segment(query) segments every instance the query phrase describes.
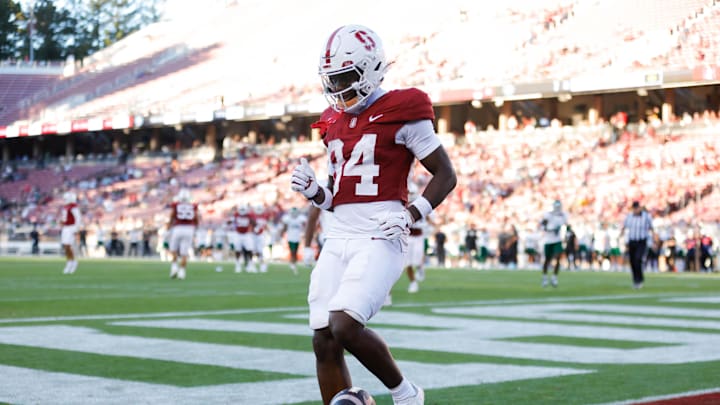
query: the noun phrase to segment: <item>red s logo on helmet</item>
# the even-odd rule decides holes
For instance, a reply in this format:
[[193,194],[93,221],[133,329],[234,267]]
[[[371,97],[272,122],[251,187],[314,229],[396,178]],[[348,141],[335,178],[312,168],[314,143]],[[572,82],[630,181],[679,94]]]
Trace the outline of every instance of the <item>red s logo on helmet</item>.
[[375,42],[370,35],[366,34],[368,33],[362,30],[355,33],[355,37],[362,43],[363,43],[366,50],[370,51],[375,48],[376,45]]

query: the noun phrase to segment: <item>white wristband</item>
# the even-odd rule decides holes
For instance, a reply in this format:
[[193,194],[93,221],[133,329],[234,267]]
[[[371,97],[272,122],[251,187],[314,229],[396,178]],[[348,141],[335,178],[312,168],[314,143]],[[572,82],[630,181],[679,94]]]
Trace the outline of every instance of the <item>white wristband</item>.
[[424,197],[420,196],[413,201],[410,205],[415,206],[415,207],[421,215],[421,219],[427,217],[433,210],[431,203]]
[[323,202],[319,204],[317,204],[312,198],[311,201],[312,205],[316,207],[324,210],[328,210],[332,205],[332,193],[327,187],[323,186],[318,186],[320,187],[318,188],[323,190],[324,198]]

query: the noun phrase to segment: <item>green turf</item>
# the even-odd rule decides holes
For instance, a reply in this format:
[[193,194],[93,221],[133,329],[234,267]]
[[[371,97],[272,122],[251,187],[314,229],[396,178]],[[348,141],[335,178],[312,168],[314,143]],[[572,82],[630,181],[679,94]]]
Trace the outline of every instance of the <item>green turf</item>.
[[540,343],[546,343],[573,346],[592,347],[622,348],[623,349],[633,349],[649,347],[654,347],[671,346],[667,344],[648,342],[642,342],[623,340],[616,340],[596,338],[591,339],[587,338],[583,338],[560,336],[552,336],[547,335],[543,336],[532,336],[501,339],[507,341],[529,342]]
[[[28,347],[13,345],[0,345],[0,353],[3,353],[2,364],[52,371],[136,381],[183,386],[205,385],[207,380],[212,380],[219,384],[269,380],[298,377],[290,374],[273,373],[224,367],[183,363],[168,361],[141,359],[120,356],[100,355],[70,351]],[[198,379],[197,375],[202,375],[204,379]]]
[[[119,325],[111,322],[138,319],[201,319],[281,323],[306,326],[308,269],[302,267],[299,276],[293,276],[286,265],[271,265],[268,274],[235,274],[228,263],[222,273],[214,272],[215,264],[190,263],[187,280],[169,280],[167,264],[154,261],[108,260],[81,260],[76,275],[62,275],[63,262],[58,259],[18,259],[0,258],[0,334],[3,327],[39,325],[81,326],[112,335],[312,352],[311,332],[301,335],[205,330],[185,330]],[[394,289],[392,310],[439,317],[434,308],[480,306],[502,308],[516,304],[576,303],[720,310],[720,303],[670,302],[665,298],[717,296],[720,286],[720,274],[648,274],[644,290],[633,290],[629,273],[585,272],[562,272],[558,289],[540,287],[540,274],[536,271],[434,269],[430,268],[418,294],[407,294],[407,277],[401,277]],[[474,362],[526,366],[559,367],[594,370],[587,374],[428,390],[426,404],[596,404],[720,387],[718,377],[719,361],[673,364],[586,364],[569,361],[537,360],[511,355],[490,356],[391,347],[394,356],[400,360],[442,365]],[[297,376],[265,371],[139,358],[5,344],[0,344],[0,365],[185,387],[200,387],[239,382],[280,380]],[[611,326],[649,331],[648,341],[623,340],[601,336],[577,338],[552,333],[496,339],[500,342],[536,343],[585,348],[634,350],[674,345],[650,339],[653,331],[696,332],[719,335],[720,329],[667,326],[607,324],[585,321],[534,319],[538,323],[546,325]],[[449,318],[525,322],[521,315],[492,314],[483,316],[442,314]],[[374,324],[385,327],[421,331],[443,330],[436,325],[408,326]],[[571,310],[575,314],[627,316],[632,313],[615,313],[602,310]],[[669,315],[662,319],[718,321],[718,317],[705,318]],[[390,396],[380,394],[375,396],[379,404],[391,404]],[[651,319],[660,319],[661,315],[641,315]],[[153,313],[152,318],[140,316]]]

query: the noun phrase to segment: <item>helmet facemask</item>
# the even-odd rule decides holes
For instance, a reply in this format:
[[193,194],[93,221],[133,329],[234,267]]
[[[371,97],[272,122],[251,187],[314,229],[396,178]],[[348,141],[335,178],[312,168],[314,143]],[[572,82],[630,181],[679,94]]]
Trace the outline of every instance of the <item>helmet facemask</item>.
[[320,65],[319,74],[322,82],[324,95],[333,109],[352,113],[362,108],[366,99],[379,87],[384,77],[387,67],[381,41],[372,31],[364,27],[355,25],[342,27],[332,35],[320,59]]

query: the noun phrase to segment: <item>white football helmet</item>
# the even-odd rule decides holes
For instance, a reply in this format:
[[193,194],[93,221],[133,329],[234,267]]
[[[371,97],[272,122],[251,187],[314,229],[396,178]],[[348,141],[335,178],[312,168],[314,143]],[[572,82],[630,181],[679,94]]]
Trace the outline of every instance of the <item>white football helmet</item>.
[[237,213],[241,215],[247,215],[249,210],[248,205],[246,204],[242,204],[237,207]]
[[262,214],[265,212],[265,208],[264,205],[260,204],[258,204],[254,206],[254,210],[255,214]]
[[558,213],[562,211],[562,204],[560,200],[554,200],[553,205],[553,211]]
[[65,202],[69,204],[72,203],[77,203],[77,196],[74,192],[70,191],[68,191],[63,194],[63,198]]
[[338,111],[354,112],[360,109],[369,95],[381,85],[388,66],[380,37],[375,32],[368,28],[360,25],[346,25],[335,30],[327,40],[320,56],[319,65],[319,74],[322,82],[324,95],[334,110]]
[[185,188],[183,188],[178,192],[177,199],[180,202],[190,202],[192,198],[189,190]]

